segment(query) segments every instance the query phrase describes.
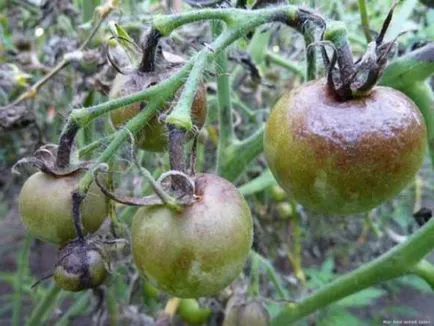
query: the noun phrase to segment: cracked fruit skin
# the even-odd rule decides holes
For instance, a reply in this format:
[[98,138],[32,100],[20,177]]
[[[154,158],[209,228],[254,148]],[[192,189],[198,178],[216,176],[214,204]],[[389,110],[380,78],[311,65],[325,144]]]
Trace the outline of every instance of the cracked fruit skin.
[[416,105],[402,93],[387,87],[377,87],[367,96],[343,102],[337,101],[329,91],[324,80],[317,80],[306,84],[285,94],[276,104],[267,122],[264,137],[264,150],[269,167],[278,182],[287,193],[308,209],[325,214],[345,215],[367,211],[398,194],[412,179],[422,165],[426,143],[426,129],[423,118]]
[[[22,188],[19,197],[19,208],[23,223],[31,234],[35,237],[44,241],[62,246],[71,240],[77,237],[73,221],[72,210],[72,193],[78,186],[81,176],[81,172],[77,172],[67,176],[59,177],[55,177],[38,171],[27,179]],[[107,202],[106,198],[94,182],[92,183],[88,193],[81,205],[81,217],[85,233],[91,233],[96,231],[101,225],[108,213]]]
[[[152,72],[148,73],[136,72],[129,75],[118,74],[115,78],[113,85],[110,91],[109,98],[113,99],[133,94],[170,77],[170,71],[173,75],[173,70],[163,72],[157,74]],[[168,141],[164,122],[159,122],[157,113],[149,122],[147,126],[140,130],[137,136],[137,146],[145,150],[153,152],[162,152],[167,149]],[[206,92],[206,86],[201,86],[198,90],[194,99],[191,110],[192,114],[192,124],[200,130],[205,123],[207,111]],[[143,109],[146,109],[146,104],[137,101],[136,103],[111,111],[110,118],[113,125],[116,129],[120,128],[130,120]],[[170,110],[170,104],[167,107],[162,109],[162,112]]]
[[184,298],[194,298],[214,295],[231,283],[241,272],[249,253],[253,238],[253,225],[250,210],[245,200],[234,185],[222,178],[209,174],[198,174],[194,178],[198,200],[191,205],[185,207],[182,212],[177,213],[163,206],[142,207],[134,216],[132,228],[132,250],[134,261],[139,270],[155,285],[173,296]]

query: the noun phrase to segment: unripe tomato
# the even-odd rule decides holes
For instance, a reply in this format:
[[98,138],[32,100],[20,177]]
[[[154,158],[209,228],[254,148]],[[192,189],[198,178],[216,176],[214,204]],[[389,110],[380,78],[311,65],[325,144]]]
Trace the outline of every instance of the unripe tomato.
[[205,323],[212,313],[211,309],[207,308],[201,308],[197,300],[193,299],[182,299],[179,305],[177,312],[183,320],[189,323],[194,325],[201,324]]
[[277,202],[281,202],[287,199],[287,195],[285,191],[280,186],[276,185],[275,185],[271,187],[271,197]]
[[225,316],[223,326],[266,326],[270,325],[270,316],[264,304],[256,299],[252,299],[245,301],[240,298],[234,297],[229,300],[225,312]]
[[55,267],[54,274],[54,278],[56,285],[65,290],[74,292],[97,287],[104,283],[108,275],[108,272],[106,266],[109,263],[104,261],[104,258],[100,250],[79,241],[74,241],[63,248],[59,254],[60,258]]
[[294,213],[292,207],[290,203],[286,202],[281,202],[276,205],[277,212],[280,219],[285,220],[289,219],[293,214]]
[[[78,186],[80,179],[81,173],[79,172],[66,176],[60,177],[55,177],[41,172],[37,172],[28,178],[21,190],[19,197],[19,208],[22,218],[22,222],[33,236],[42,240],[52,243],[62,245],[77,237],[73,221],[72,210],[72,193]],[[100,226],[107,215],[107,200],[96,184],[92,184],[86,197],[81,204],[81,219],[84,227],[84,231],[91,233],[96,231]]]
[[293,197],[307,208],[325,214],[347,214],[363,212],[371,209],[399,193],[415,175],[423,161],[426,142],[426,128],[421,114],[415,104],[403,94],[393,89],[385,87],[377,87],[367,96],[342,102],[336,100],[328,89],[323,79],[307,83],[283,96],[275,106],[267,122],[264,138],[264,150],[269,167],[276,179],[289,195]]
[[[155,73],[145,73],[137,71],[127,75],[119,74],[115,77],[109,96],[110,99],[126,96],[144,89],[153,83],[148,82],[151,78],[157,82],[161,81],[170,76],[169,71],[155,76]],[[154,152],[163,152],[167,147],[167,137],[164,122],[158,121],[158,116],[155,116],[139,133],[137,137],[137,146],[143,149]],[[200,130],[205,123],[207,109],[206,96],[206,88],[202,86],[198,90],[194,99],[191,111],[193,124]],[[135,103],[110,112],[110,118],[115,128],[119,128],[135,116],[141,110],[147,108],[144,103],[137,102]],[[170,110],[170,105],[168,105],[163,111]],[[172,70],[173,74],[176,71]]]
[[132,227],[132,252],[135,263],[139,270],[152,282],[158,287],[172,295],[183,298],[192,298],[212,295],[217,293],[234,280],[240,273],[248,256],[252,244],[253,226],[250,210],[245,200],[234,185],[217,176],[209,174],[199,174],[194,177],[198,200],[186,207],[179,214],[163,206],[144,207],[139,210],[134,217]]

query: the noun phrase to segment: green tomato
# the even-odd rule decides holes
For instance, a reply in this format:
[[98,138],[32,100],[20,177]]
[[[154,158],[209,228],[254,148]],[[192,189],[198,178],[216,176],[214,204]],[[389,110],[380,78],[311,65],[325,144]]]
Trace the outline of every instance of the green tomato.
[[56,264],[53,276],[57,286],[65,290],[74,292],[97,287],[104,283],[108,275],[108,272],[105,266],[109,263],[104,260],[102,253],[98,248],[88,245],[88,243],[80,240],[76,240],[68,244],[60,251],[58,261]]
[[328,89],[324,80],[317,80],[306,84],[285,94],[275,106],[267,122],[264,137],[264,150],[269,167],[279,184],[292,197],[307,208],[325,214],[349,214],[367,211],[398,194],[412,179],[422,165],[426,144],[426,129],[423,118],[415,104],[401,92],[387,87],[377,87],[367,96],[342,102],[337,100]]
[[241,272],[249,253],[253,238],[253,225],[250,210],[245,200],[236,187],[229,182],[217,176],[209,174],[199,174],[194,177],[197,200],[192,204],[185,207],[183,211],[178,213],[164,206],[142,207],[133,218],[132,231],[132,250],[134,261],[137,267],[153,284],[172,295],[181,298],[191,298],[214,295],[231,283]]
[[273,199],[277,202],[281,202],[285,200],[287,197],[287,195],[285,191],[280,186],[276,185],[271,187],[271,195]]
[[246,301],[242,298],[234,296],[229,300],[225,310],[225,316],[223,326],[243,326],[247,325],[252,326],[266,326],[270,325],[270,316],[268,312],[263,303],[256,299],[250,299]]
[[[38,171],[27,179],[22,188],[19,197],[19,209],[23,223],[31,234],[35,237],[44,241],[63,246],[69,241],[77,237],[76,231],[74,226],[72,212],[72,192],[77,189],[82,173],[77,172],[67,176],[59,177],[55,177]],[[106,198],[97,185],[93,183],[90,188],[88,193],[81,205],[81,218],[85,233],[91,233],[96,231],[100,226],[106,217],[108,212],[107,202]]]
[[201,308],[197,300],[193,299],[182,299],[178,307],[177,312],[183,320],[189,323],[194,324],[200,324],[205,323],[212,313],[211,309],[207,308]]
[[277,212],[280,218],[280,219],[285,220],[289,219],[293,214],[293,210],[291,204],[287,202],[281,202],[276,206]]

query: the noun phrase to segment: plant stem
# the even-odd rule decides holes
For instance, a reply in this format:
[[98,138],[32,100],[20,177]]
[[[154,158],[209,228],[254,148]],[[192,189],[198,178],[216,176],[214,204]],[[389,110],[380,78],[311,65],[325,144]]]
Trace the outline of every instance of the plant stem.
[[293,303],[287,305],[273,321],[272,325],[286,325],[299,319],[340,299],[374,285],[397,277],[407,273],[411,273],[416,264],[434,248],[434,220],[430,220],[406,241],[396,246],[385,254],[349,273],[338,278],[334,281],[320,289],[308,297],[295,304]]
[[434,291],[434,267],[431,263],[426,260],[421,260],[420,262],[415,265],[411,271],[418,276],[426,281],[431,287]]
[[264,125],[262,125],[256,132],[247,138],[241,141],[237,141],[221,150],[223,151],[218,167],[217,171],[219,175],[232,182],[236,180],[243,172],[248,164],[258,155],[263,151],[263,141]]
[[267,51],[266,55],[266,59],[268,59],[271,63],[275,64],[292,72],[298,76],[303,80],[304,80],[305,76],[305,72],[301,69],[299,64],[295,63],[292,62],[282,57],[281,56],[270,51]]
[[266,272],[270,278],[281,300],[287,300],[287,296],[279,278],[273,266],[268,260],[258,253],[252,250],[251,251],[251,255],[255,256],[264,267]]
[[241,193],[245,196],[247,195],[251,195],[262,191],[272,186],[277,184],[274,177],[269,169],[265,169],[259,176],[238,188]]
[[[231,91],[228,68],[227,52],[224,50],[215,57],[215,66],[217,77],[217,89],[219,120],[219,141],[217,149],[217,167],[216,165],[217,174],[221,176],[221,170],[222,162],[226,149],[234,140],[233,120],[232,113]],[[222,25],[218,22],[213,22],[213,32],[215,36],[222,32]]]
[[366,0],[358,0],[359,8],[361,19],[363,31],[367,42],[368,43],[372,41],[372,37],[371,36],[369,22],[367,10]]
[[68,326],[72,322],[69,320],[75,316],[82,314],[89,306],[89,293],[85,293],[80,295],[78,299],[69,307],[67,311],[63,313],[61,318],[56,322],[56,326]]
[[260,292],[259,281],[259,260],[258,255],[255,254],[255,252],[251,251],[251,256],[250,254],[251,260],[250,283],[249,290],[249,294],[253,296],[259,296]]
[[189,131],[193,128],[193,125],[191,115],[191,108],[192,108],[194,99],[198,90],[201,86],[203,76],[207,63],[210,58],[210,54],[205,51],[201,51],[197,56],[193,67],[185,83],[180,98],[173,109],[166,119],[166,123]]
[[293,268],[294,274],[297,278],[302,284],[304,286],[306,281],[306,277],[302,268],[302,247],[301,238],[302,234],[301,225],[301,217],[297,210],[297,204],[293,199],[290,202],[291,208],[292,206],[293,215],[290,221],[290,224],[292,236],[292,247],[290,246],[288,250],[288,257]]
[[102,146],[104,143],[108,143],[109,142],[114,138],[115,134],[114,133],[110,135],[103,138],[99,138],[99,139],[81,148],[78,153],[79,158],[81,159],[91,153],[95,150]]
[[32,239],[28,234],[24,240],[19,254],[19,258],[17,264],[18,269],[16,275],[14,286],[15,290],[13,298],[12,323],[13,326],[16,326],[20,324],[21,315],[20,315],[22,303],[22,290],[24,274],[25,274],[28,267],[28,263],[29,251]]
[[37,326],[42,325],[42,320],[44,316],[45,316],[52,306],[61,290],[60,288],[59,288],[53,283],[49,289],[45,296],[39,304],[33,311],[29,319],[26,324],[28,326]]
[[104,103],[83,109],[76,109],[71,112],[69,120],[72,120],[81,127],[85,127],[89,123],[96,118],[113,110],[138,102],[149,100],[154,97],[158,97],[163,93],[174,93],[183,83],[183,79],[187,76],[193,65],[194,60],[190,60],[184,67],[171,77],[164,81],[137,93],[111,100]]
[[[120,147],[129,137],[131,133],[135,133],[146,125],[149,120],[155,115],[158,110],[164,106],[163,104],[166,99],[167,94],[160,94],[160,98],[155,101],[150,103],[146,106],[146,110],[143,110],[132,119],[121,129],[116,132],[115,137],[108,147],[104,151],[100,156],[94,165],[98,168],[99,164],[108,162],[115,153]],[[89,170],[83,177],[80,181],[79,187],[79,191],[83,194],[87,193],[88,188],[93,180],[93,171]]]

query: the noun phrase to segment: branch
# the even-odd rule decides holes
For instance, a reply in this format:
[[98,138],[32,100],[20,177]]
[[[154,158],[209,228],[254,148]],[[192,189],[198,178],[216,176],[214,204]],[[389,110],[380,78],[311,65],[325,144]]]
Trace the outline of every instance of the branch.
[[408,273],[412,273],[415,267],[434,247],[434,220],[430,220],[405,242],[396,246],[388,252],[374,260],[345,275],[341,276],[331,283],[318,290],[310,296],[295,304],[293,303],[288,304],[273,321],[271,325],[287,325],[311,313],[345,297],[379,283],[390,280]]
[[236,180],[244,171],[249,163],[258,155],[263,151],[263,144],[264,124],[252,135],[243,141],[238,141],[226,148],[224,148],[224,155],[221,159],[220,163],[218,166],[217,174],[232,182]]
[[238,188],[241,193],[245,196],[254,194],[263,191],[268,188],[272,186],[277,184],[275,179],[270,170],[266,169],[257,177]]

